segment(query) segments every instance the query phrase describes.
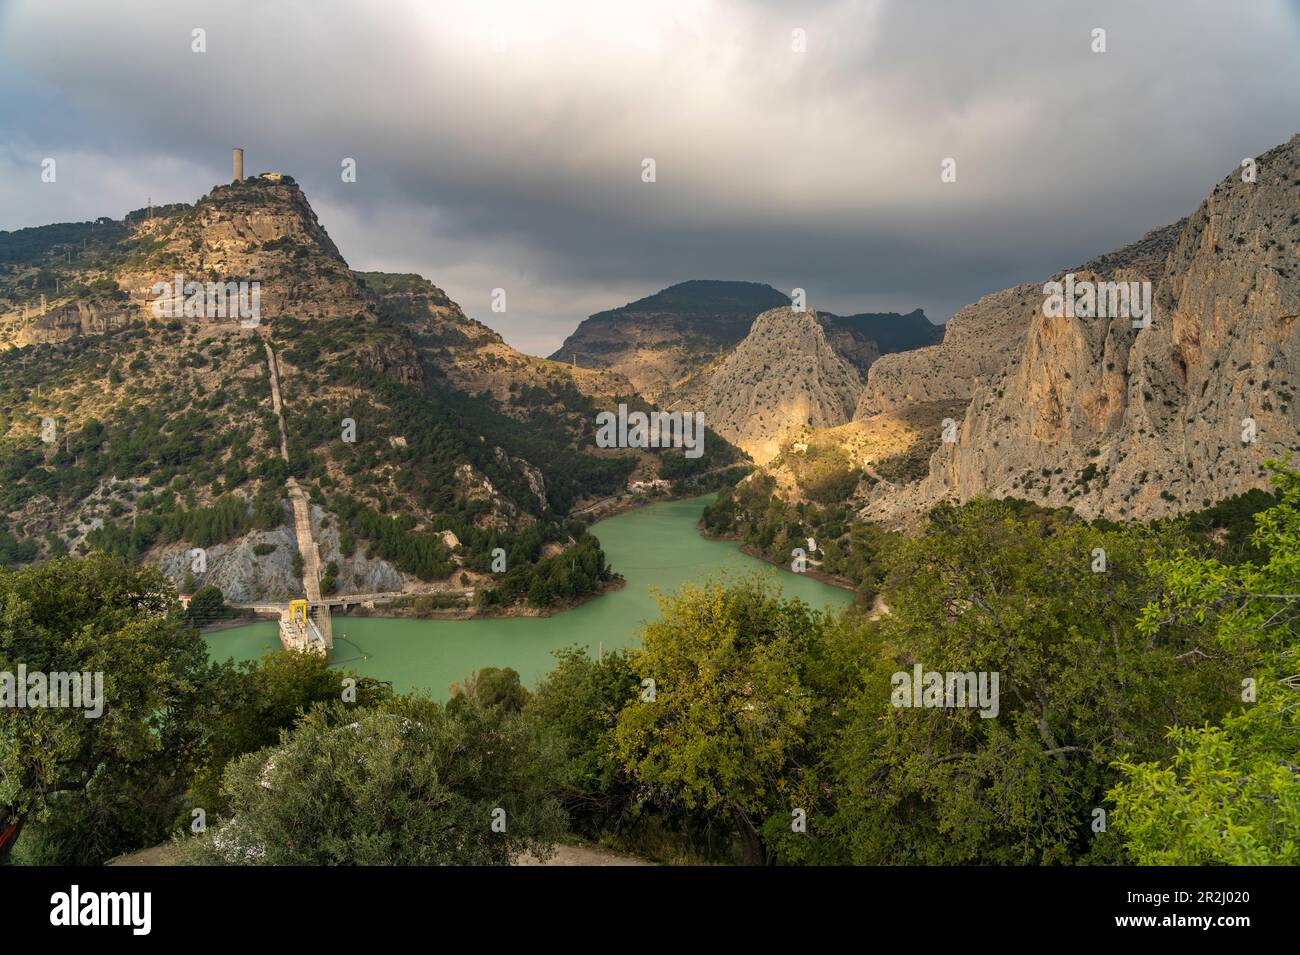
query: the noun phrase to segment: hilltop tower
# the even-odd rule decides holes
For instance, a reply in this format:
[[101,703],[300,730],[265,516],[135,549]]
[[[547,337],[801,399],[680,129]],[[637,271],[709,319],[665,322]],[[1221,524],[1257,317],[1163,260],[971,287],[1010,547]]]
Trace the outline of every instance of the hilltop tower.
[[244,178],[243,167],[244,149],[239,147],[232,148],[232,166],[233,182],[239,182]]

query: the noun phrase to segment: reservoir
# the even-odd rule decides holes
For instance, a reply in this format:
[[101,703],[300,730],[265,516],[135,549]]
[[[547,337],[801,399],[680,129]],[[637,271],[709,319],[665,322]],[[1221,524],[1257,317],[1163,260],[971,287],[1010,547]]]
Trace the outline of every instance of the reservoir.
[[[449,687],[475,669],[513,666],[527,686],[534,687],[555,664],[553,650],[576,645],[589,649],[594,656],[601,641],[607,651],[637,645],[640,626],[659,617],[655,593],[672,594],[686,582],[745,577],[758,571],[777,583],[786,597],[796,597],[817,608],[839,609],[852,603],[853,593],[776,567],[741,553],[735,542],[702,539],[696,525],[712,494],[684,500],[660,502],[602,520],[591,527],[614,570],[627,579],[624,587],[552,616],[441,620],[335,617],[332,663],[363,676],[392,682],[398,693],[422,689],[441,701],[449,696]],[[213,659],[255,660],[280,647],[276,622],[268,621],[205,635]]]

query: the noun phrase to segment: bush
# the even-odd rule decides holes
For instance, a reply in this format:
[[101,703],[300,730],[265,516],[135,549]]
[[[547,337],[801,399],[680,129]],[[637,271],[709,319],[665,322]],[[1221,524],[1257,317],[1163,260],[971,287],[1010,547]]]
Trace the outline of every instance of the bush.
[[554,748],[532,737],[522,718],[471,702],[451,708],[418,699],[398,699],[375,710],[342,718],[321,710],[311,714],[278,746],[239,758],[227,769],[222,788],[232,804],[232,817],[190,846],[189,861],[225,865],[506,865],[521,852],[545,854],[566,829],[563,809],[549,793],[558,766]]

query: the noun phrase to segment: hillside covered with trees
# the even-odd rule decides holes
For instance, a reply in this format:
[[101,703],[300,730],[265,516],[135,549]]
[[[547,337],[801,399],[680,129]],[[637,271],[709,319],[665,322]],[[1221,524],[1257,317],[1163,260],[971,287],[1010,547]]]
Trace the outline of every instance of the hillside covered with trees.
[[[488,573],[497,547],[508,553],[508,577],[477,588],[498,609],[516,600],[543,606],[596,591],[608,579],[570,515],[580,505],[624,493],[630,477],[660,478],[683,490],[701,491],[743,473],[743,455],[712,433],[699,459],[686,459],[681,450],[596,448],[595,415],[623,401],[643,405],[621,378],[521,355],[421,276],[351,272],[291,177],[270,173],[215,188],[197,202],[140,209],[123,219],[0,232],[0,306],[31,317],[0,328],[0,355],[0,567],[99,551],[158,566],[178,585],[192,572],[196,585],[219,584],[236,600],[283,600],[302,593],[286,490],[292,480],[314,505],[314,533],[330,532],[330,588],[341,594],[452,583],[453,575]],[[255,279],[262,284],[262,318],[252,329],[204,316],[157,318],[150,290],[178,275],[201,280]],[[547,548],[578,548],[564,575],[540,563]],[[281,392],[286,458],[272,396],[272,362]],[[205,569],[193,570],[182,556],[194,546],[210,551]]]

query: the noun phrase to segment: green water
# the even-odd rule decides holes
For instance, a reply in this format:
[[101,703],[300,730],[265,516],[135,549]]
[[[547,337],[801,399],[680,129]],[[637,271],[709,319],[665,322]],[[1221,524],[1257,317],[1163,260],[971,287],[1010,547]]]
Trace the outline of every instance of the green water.
[[[446,699],[449,686],[471,671],[491,666],[512,666],[531,687],[554,666],[553,650],[577,644],[595,651],[602,640],[606,650],[636,645],[640,625],[659,616],[654,592],[673,593],[682,583],[726,575],[739,576],[759,570],[779,583],[786,596],[797,597],[816,607],[840,607],[852,602],[852,593],[782,570],[741,553],[736,543],[704,540],[695,526],[711,495],[691,499],[657,503],[598,522],[592,528],[614,569],[626,577],[626,587],[550,617],[488,618],[462,621],[335,617],[335,644],[330,661],[364,676],[391,681],[399,693],[422,688],[438,699]],[[254,660],[279,647],[276,623],[270,621],[210,634],[206,638],[214,659]]]

